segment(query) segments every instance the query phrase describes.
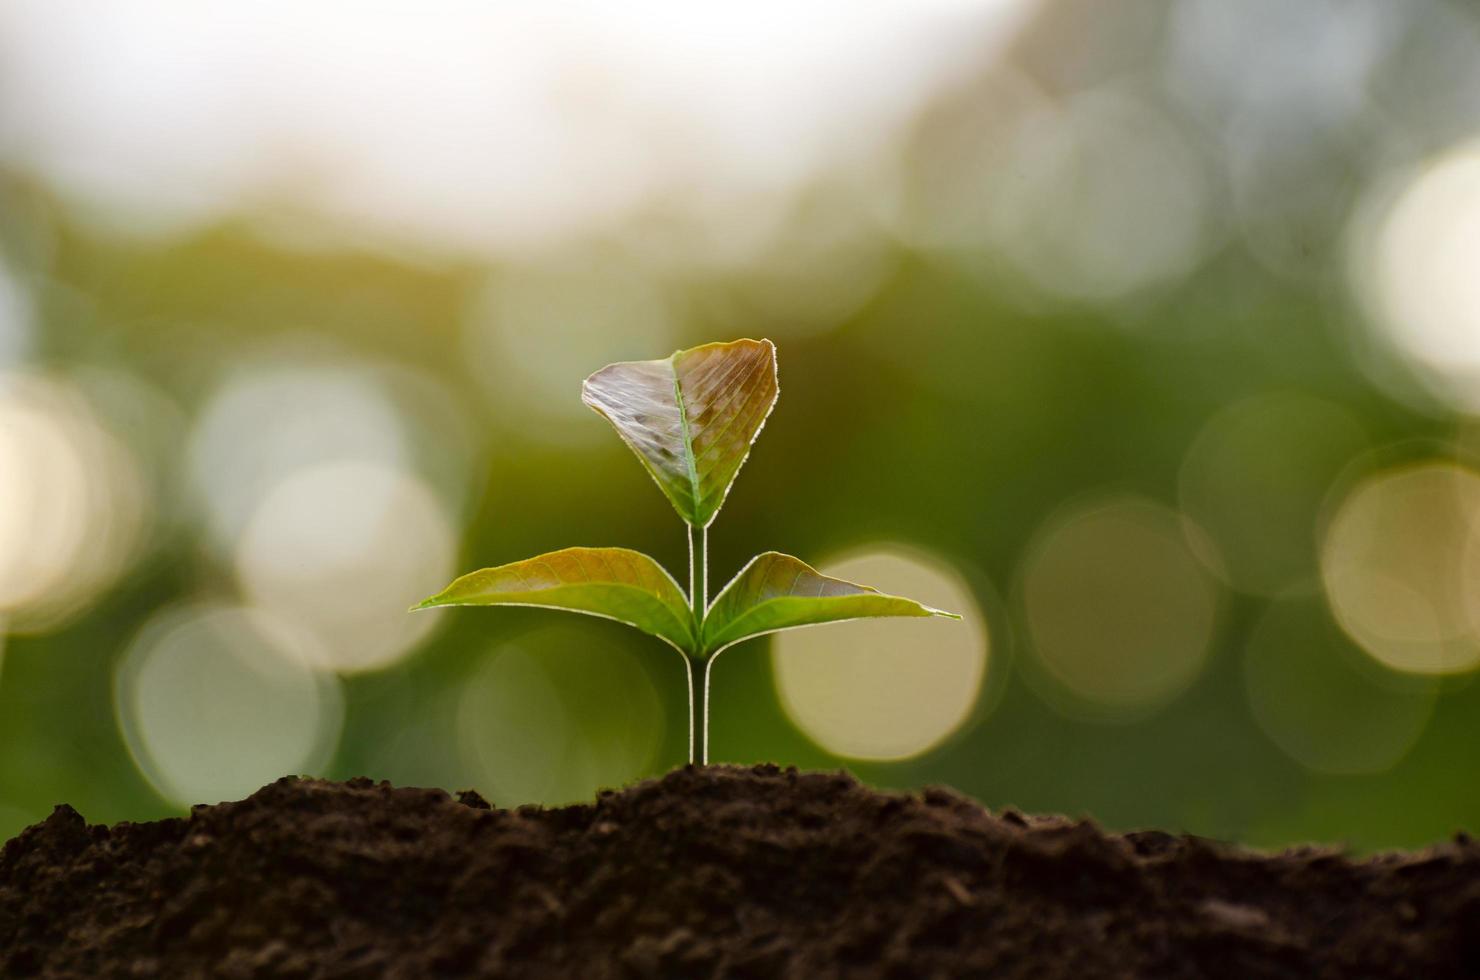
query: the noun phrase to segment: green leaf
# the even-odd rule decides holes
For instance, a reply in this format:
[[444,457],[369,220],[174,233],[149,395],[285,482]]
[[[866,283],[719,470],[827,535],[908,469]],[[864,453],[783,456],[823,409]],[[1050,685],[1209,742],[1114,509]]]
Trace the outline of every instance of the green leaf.
[[616,620],[658,637],[686,653],[693,651],[696,628],[685,595],[668,572],[650,556],[629,549],[575,547],[461,576],[441,592],[419,603],[414,609],[459,605],[481,606],[496,605],[532,606],[567,610]]
[[715,343],[677,352],[667,359],[613,363],[584,380],[581,400],[608,420],[638,457],[686,523],[701,528],[712,522],[778,397],[775,347],[769,340],[743,340]]
[[907,598],[885,594],[871,588],[824,575],[797,558],[776,552],[766,552],[752,559],[712,602],[703,625],[703,655],[709,656],[741,640],[771,632],[852,619],[901,616],[962,618],[955,614],[937,610]]

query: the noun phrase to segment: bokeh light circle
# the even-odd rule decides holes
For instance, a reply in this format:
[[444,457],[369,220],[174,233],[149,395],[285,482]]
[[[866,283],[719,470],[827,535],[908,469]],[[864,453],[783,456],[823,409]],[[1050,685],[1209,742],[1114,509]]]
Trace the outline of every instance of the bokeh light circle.
[[1352,270],[1353,285],[1387,342],[1413,366],[1433,393],[1469,413],[1480,413],[1480,277],[1474,273],[1480,265],[1480,142],[1471,142],[1432,160],[1397,190],[1370,205],[1355,226],[1357,243]]
[[1273,602],[1249,637],[1244,658],[1244,681],[1254,717],[1265,734],[1298,763],[1317,772],[1338,774],[1381,773],[1395,766],[1419,738],[1431,716],[1436,695],[1433,686],[1391,673],[1371,663],[1331,619],[1318,596]]
[[275,484],[302,468],[330,460],[362,460],[394,466],[405,466],[408,456],[402,420],[393,401],[371,372],[354,366],[273,363],[237,370],[214,392],[198,416],[187,446],[189,474],[213,542],[222,553],[229,552],[262,498]]
[[1210,570],[1243,591],[1272,596],[1315,576],[1318,526],[1322,503],[1341,470],[1367,446],[1364,431],[1351,414],[1333,403],[1294,391],[1256,395],[1223,409],[1206,424],[1187,452],[1179,477],[1179,501],[1184,512],[1206,531],[1218,547],[1218,561],[1208,563]]
[[[1216,585],[1188,544],[1189,521],[1170,508],[1140,497],[1123,497],[1077,506],[1052,520],[1036,534],[1021,572],[1020,601],[1032,655],[1052,686],[1044,691],[1057,708],[1075,709],[1057,695],[1063,691],[1105,720],[1132,716],[1170,701],[1193,682],[1205,666],[1215,632],[1220,595]],[[1198,550],[1212,550],[1205,541]]]
[[[486,656],[463,686],[456,712],[461,750],[485,794],[503,806],[527,803],[557,804],[592,798],[598,789],[623,785],[652,770],[667,728],[665,712],[643,660],[622,643],[609,641],[609,628],[563,624],[534,631],[499,645]],[[678,673],[682,666],[669,650],[659,663]]]
[[127,447],[106,429],[82,393],[63,380],[32,374],[0,373],[0,616],[7,617],[9,630],[41,632],[59,625],[108,587],[136,556],[152,511],[136,460]]
[[180,805],[240,798],[286,774],[320,774],[335,750],[343,718],[343,703],[338,681],[314,668],[313,637],[263,610],[220,604],[198,604],[163,610],[146,623],[120,660],[114,675],[114,702],[117,719],[127,747],[143,774],[162,796]]
[[990,219],[993,241],[1042,292],[1080,301],[1110,301],[1184,278],[1204,256],[1211,236],[1209,181],[1198,153],[1171,119],[1134,92],[1105,89],[1081,93],[1065,106],[1050,106],[1024,118],[1013,137],[1011,176],[1015,193],[1002,195]]
[[1396,670],[1425,674],[1457,673],[1480,667],[1480,646],[1475,633],[1477,595],[1465,567],[1475,548],[1476,524],[1480,519],[1480,474],[1448,461],[1431,461],[1380,471],[1358,482],[1342,498],[1326,528],[1321,552],[1321,575],[1328,601],[1340,626],[1376,660]]
[[989,667],[990,639],[986,619],[967,583],[953,567],[941,559],[895,544],[879,544],[818,566],[821,572],[964,615],[961,623],[937,619],[863,620],[779,633],[773,638],[774,683],[786,714],[808,737],[835,755],[858,759],[895,760],[918,756],[946,740],[973,715]]
[[457,537],[435,494],[416,477],[384,464],[351,460],[308,466],[281,481],[268,492],[243,529],[236,552],[235,569],[244,597],[308,629],[316,638],[326,666],[344,672],[381,668],[401,657],[437,624],[439,613],[407,615],[407,607],[447,584],[454,572]]

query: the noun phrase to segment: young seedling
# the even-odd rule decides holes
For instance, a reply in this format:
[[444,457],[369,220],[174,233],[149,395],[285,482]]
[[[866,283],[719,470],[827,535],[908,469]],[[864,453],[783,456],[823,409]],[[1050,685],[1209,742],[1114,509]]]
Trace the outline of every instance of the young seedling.
[[708,530],[778,398],[775,346],[769,341],[747,339],[678,351],[667,359],[616,363],[592,374],[583,384],[582,401],[609,421],[647,470],[687,525],[689,564],[688,592],[653,558],[630,549],[575,547],[467,574],[415,607],[513,605],[560,609],[617,620],[663,640],[683,654],[689,680],[689,761],[708,762],[709,672],[718,654],[746,639],[778,631],[861,618],[899,616],[961,618],[915,601],[824,575],[795,557],[770,551],[753,559],[709,602]]

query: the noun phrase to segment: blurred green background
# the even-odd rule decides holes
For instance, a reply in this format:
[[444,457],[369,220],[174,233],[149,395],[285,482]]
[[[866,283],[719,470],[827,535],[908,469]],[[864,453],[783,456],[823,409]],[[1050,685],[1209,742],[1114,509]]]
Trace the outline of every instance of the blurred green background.
[[579,400],[580,379],[605,363],[738,336],[769,336],[779,347],[782,397],[710,536],[716,585],[765,548],[966,614],[968,620],[829,627],[737,647],[714,667],[712,759],[847,768],[880,787],[949,783],[985,802],[1274,845],[1317,838],[1365,849],[1424,844],[1480,822],[1480,213],[1480,21],[1472,4],[1258,0],[752,5],[719,13],[670,5],[255,4],[230,14],[163,2],[98,8],[79,0],[0,7],[0,838],[70,801],[92,821],[157,818],[298,772],[480,790],[499,804],[570,801],[680,764],[685,754],[684,674],[671,649],[614,624],[528,609],[403,614],[458,573],[573,544],[638,547],[683,572],[683,527],[624,446]]

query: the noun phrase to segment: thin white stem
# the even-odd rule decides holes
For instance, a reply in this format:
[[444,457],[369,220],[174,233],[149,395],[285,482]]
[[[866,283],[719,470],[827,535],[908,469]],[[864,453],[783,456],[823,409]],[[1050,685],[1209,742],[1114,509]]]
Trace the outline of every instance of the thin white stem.
[[[712,658],[705,658],[704,663],[703,687],[699,715],[700,741],[700,759],[702,765],[708,765],[709,721],[709,675]],[[707,613],[709,598],[708,528],[707,524],[701,531],[700,564],[702,569],[701,602],[697,619],[701,624]]]
[[709,596],[708,531],[707,525],[701,532],[701,549],[702,583],[700,614],[702,619],[703,613],[707,611]]
[[691,609],[694,608],[693,598],[695,594],[696,582],[696,555],[693,529],[692,525],[686,525],[689,566],[689,582],[688,593]]
[[[707,761],[707,689],[703,692],[696,690],[698,679],[696,675],[702,665],[698,657],[698,639],[707,603],[707,530],[701,533],[699,546],[696,550],[693,526],[687,525],[687,536],[689,555],[689,599],[693,620],[696,649],[687,652],[685,658],[689,697],[689,763],[694,764],[697,756],[704,765]],[[707,671],[703,682],[707,684]]]
[[702,735],[700,746],[701,765],[708,765],[708,751],[709,737],[708,733],[710,692],[710,669],[714,658],[709,658],[704,664],[701,717],[703,722]]
[[692,665],[693,661],[688,656],[684,655],[686,681],[688,690],[689,724],[688,732],[689,738],[689,764],[693,764],[695,760],[696,737],[695,726],[695,689]]
[[[707,765],[707,711],[708,707],[707,684],[707,665],[694,658],[688,658],[688,670],[691,691],[695,691],[695,697],[691,699],[691,730],[697,740],[697,761],[702,765]],[[696,761],[695,745],[691,744],[690,765]],[[701,670],[705,673],[702,678],[697,676]]]

